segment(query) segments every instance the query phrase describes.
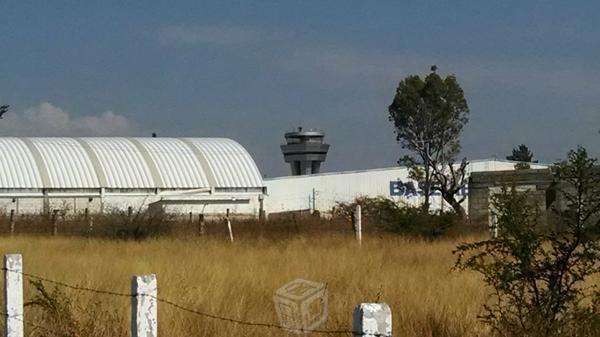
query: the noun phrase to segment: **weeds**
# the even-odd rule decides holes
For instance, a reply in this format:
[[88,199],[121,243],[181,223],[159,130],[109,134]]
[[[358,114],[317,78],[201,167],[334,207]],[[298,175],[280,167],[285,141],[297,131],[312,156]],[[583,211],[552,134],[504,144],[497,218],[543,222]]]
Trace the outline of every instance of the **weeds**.
[[41,281],[29,281],[34,290],[34,294],[31,300],[25,303],[25,307],[29,307],[38,312],[37,316],[38,320],[32,328],[31,336],[50,337],[109,337],[127,336],[127,332],[123,328],[123,322],[115,313],[104,309],[100,302],[94,302],[84,307],[77,304],[79,299],[73,294],[67,294],[56,287],[49,291]]
[[[401,337],[427,336],[423,332],[438,337],[455,337],[460,331],[466,331],[463,337],[475,337],[467,327],[478,326],[475,315],[483,300],[484,292],[479,277],[473,274],[450,274],[453,258],[450,252],[457,242],[453,239],[425,240],[403,237],[385,232],[365,233],[360,250],[353,236],[348,230],[348,223],[315,222],[301,226],[302,233],[282,237],[273,224],[257,230],[248,224],[238,223],[235,243],[228,242],[222,222],[207,228],[207,237],[191,236],[183,237],[165,236],[149,240],[111,240],[81,237],[58,237],[28,236],[0,237],[0,245],[5,253],[16,252],[23,254],[25,271],[61,282],[123,293],[130,292],[131,276],[156,273],[158,281],[158,295],[191,308],[225,317],[251,321],[278,323],[272,298],[274,291],[291,280],[301,278],[328,284],[328,320],[323,329],[350,329],[352,311],[358,303],[378,300],[389,304],[393,312],[394,336]],[[45,282],[47,294],[69,310],[53,310],[54,305],[27,307],[25,313],[26,337],[30,334],[35,323],[54,330],[53,321],[58,321],[55,311],[64,312],[62,320],[75,320],[60,332],[81,331],[97,336],[129,336],[130,298],[109,296],[67,289],[62,294],[52,295],[54,289]],[[286,332],[255,327],[246,327],[192,315],[163,304],[158,304],[159,336],[196,336],[288,336]],[[26,299],[32,299],[38,292],[29,282],[24,289]],[[34,336],[59,337],[36,329]],[[345,226],[346,232],[340,232],[337,226]],[[99,325],[92,329],[87,324]]]

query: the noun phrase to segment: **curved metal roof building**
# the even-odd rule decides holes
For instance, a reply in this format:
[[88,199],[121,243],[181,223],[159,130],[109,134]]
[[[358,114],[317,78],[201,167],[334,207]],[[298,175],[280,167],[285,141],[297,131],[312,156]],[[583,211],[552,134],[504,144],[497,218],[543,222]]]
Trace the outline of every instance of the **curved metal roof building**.
[[100,188],[137,189],[157,188],[172,189],[184,189],[213,188],[219,189],[260,188],[264,186],[259,170],[248,152],[239,144],[233,140],[221,138],[50,138],[0,138],[0,189],[77,189]]

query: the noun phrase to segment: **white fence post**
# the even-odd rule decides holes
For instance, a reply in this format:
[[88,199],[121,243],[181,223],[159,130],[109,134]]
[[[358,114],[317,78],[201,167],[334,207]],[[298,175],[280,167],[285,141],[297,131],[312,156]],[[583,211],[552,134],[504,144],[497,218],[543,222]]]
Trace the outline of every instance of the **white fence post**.
[[9,222],[10,220],[10,234],[13,235],[14,235],[15,229],[15,223],[14,219],[15,211],[14,209],[11,209],[10,213],[10,217]]
[[198,217],[198,234],[202,236],[203,235],[205,234],[205,227],[204,218],[204,214],[199,214]]
[[227,222],[228,230],[231,243],[232,242],[234,241],[232,229],[231,222],[229,218],[228,217]]
[[392,337],[392,316],[390,307],[384,303],[360,303],[355,309],[353,315],[353,333],[355,337],[365,336],[366,337]]
[[355,219],[356,238],[360,245],[362,242],[362,213],[361,207],[358,203],[356,206],[354,219]]
[[226,212],[226,221],[228,229],[230,240],[232,242],[234,241],[232,229],[230,218],[229,213],[230,215],[229,207]]
[[132,316],[131,320],[132,328],[132,337],[157,337],[157,281],[155,273],[150,275],[134,276],[132,282]]
[[491,217],[491,230],[492,238],[496,239],[498,236],[498,223],[497,216],[496,214],[492,214]]
[[4,256],[5,288],[5,311],[6,315],[5,319],[6,337],[24,337],[23,294],[23,276],[22,278],[23,267],[22,256],[19,254],[9,254]]

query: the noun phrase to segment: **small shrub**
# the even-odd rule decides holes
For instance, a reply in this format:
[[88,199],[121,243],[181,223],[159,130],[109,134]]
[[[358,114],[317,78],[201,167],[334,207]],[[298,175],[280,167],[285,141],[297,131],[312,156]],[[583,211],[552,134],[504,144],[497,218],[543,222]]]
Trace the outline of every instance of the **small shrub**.
[[120,238],[125,239],[134,239],[136,240],[143,239],[169,233],[171,228],[175,221],[175,216],[164,213],[154,213],[146,210],[142,212],[138,211],[131,219],[123,213],[120,216],[121,221],[113,221],[112,224],[114,233]]
[[421,208],[413,207],[398,208],[393,219],[387,223],[387,227],[390,231],[402,234],[411,234],[431,238],[439,237],[447,233],[452,228],[459,223],[460,219],[454,213],[448,212],[437,214],[424,213]]
[[451,228],[460,222],[460,218],[452,212],[446,212],[439,214],[425,213],[421,207],[414,207],[401,203],[397,203],[387,198],[382,197],[376,198],[361,197],[350,203],[338,203],[335,209],[334,216],[342,217],[352,221],[356,206],[361,204],[362,215],[366,222],[374,225],[384,230],[400,234],[415,235],[430,238],[435,238],[444,235]]

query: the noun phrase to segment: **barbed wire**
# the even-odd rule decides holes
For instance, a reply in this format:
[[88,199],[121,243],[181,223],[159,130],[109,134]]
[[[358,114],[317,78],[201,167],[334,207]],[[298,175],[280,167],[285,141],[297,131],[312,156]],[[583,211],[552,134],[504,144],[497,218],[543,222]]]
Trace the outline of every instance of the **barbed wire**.
[[344,334],[351,334],[355,336],[361,336],[365,335],[377,337],[392,337],[391,335],[375,333],[366,333],[343,329],[334,329],[330,330],[318,329],[297,329],[278,324],[263,322],[256,322],[237,319],[229,317],[220,316],[215,314],[205,312],[182,305],[167,299],[149,294],[125,293],[99,289],[75,285],[20,271],[4,268],[1,270],[20,274],[28,278],[48,283],[73,290],[112,296],[125,297],[147,296],[155,299],[157,302],[165,304],[182,311],[206,318],[247,326],[261,327],[306,333],[327,334],[337,335]]
[[254,322],[246,321],[225,317],[220,316],[199,311],[185,307],[171,301],[153,296],[151,295],[147,295],[156,299],[158,302],[166,304],[176,308],[183,311],[205,317],[237,324],[248,326],[252,326],[270,328],[285,330],[290,331],[298,331],[308,333],[335,334],[349,334],[354,332],[350,330],[325,330],[303,329],[296,329],[284,326],[278,324],[259,322]]
[[5,268],[2,268],[3,271],[6,271],[20,274],[26,277],[40,281],[46,282],[52,284],[66,288],[74,290],[83,291],[107,295],[126,297],[130,297],[135,296],[129,293],[122,293],[111,291],[95,289],[86,287],[68,284],[63,282],[57,281],[36,275],[27,273],[21,271],[13,270]]
[[[8,313],[1,311],[0,310],[0,315],[1,315],[7,318],[14,318],[20,321],[25,325],[25,322],[23,318],[21,317],[24,315],[9,315]],[[42,330],[47,333],[49,333],[53,331],[43,326],[35,324],[36,323],[26,323],[32,326],[34,328]]]

